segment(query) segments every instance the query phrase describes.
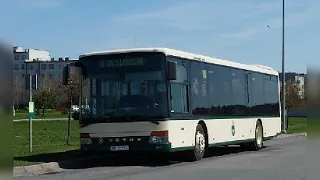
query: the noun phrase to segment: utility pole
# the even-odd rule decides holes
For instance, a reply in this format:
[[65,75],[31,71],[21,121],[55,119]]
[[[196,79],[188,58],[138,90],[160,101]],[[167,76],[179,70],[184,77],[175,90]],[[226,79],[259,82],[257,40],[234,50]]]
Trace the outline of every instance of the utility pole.
[[70,87],[70,97],[69,101],[70,105],[69,110],[68,121],[68,125],[67,140],[67,145],[70,145],[70,141],[71,127],[71,116],[72,102],[72,98],[73,92],[72,94],[73,89],[74,88]]
[[33,110],[32,107],[33,109],[32,104],[32,77],[33,76],[29,75],[29,151],[32,152],[32,139],[33,139],[32,135],[33,137],[32,132],[32,116],[31,114]]
[[[29,91],[29,110],[28,114],[29,120],[29,151],[32,152],[32,141],[33,137],[32,132],[32,118],[36,117],[35,116],[35,105],[33,101],[32,95],[32,91],[33,89],[37,89],[37,75],[33,75],[29,74],[26,79],[26,87]],[[34,82],[34,87],[33,84],[33,80]]]
[[286,120],[285,115],[286,117],[285,110],[285,64],[284,60],[285,54],[285,0],[283,0],[282,3],[282,92],[282,106],[281,110],[282,131],[284,133],[286,133]]

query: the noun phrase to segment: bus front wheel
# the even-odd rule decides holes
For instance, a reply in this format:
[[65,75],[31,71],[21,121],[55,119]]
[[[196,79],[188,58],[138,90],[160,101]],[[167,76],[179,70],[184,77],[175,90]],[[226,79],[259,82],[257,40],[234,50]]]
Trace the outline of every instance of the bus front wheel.
[[194,149],[192,155],[192,159],[193,161],[197,161],[201,160],[204,156],[206,149],[206,134],[201,124],[198,124],[196,128],[195,139],[195,144]]

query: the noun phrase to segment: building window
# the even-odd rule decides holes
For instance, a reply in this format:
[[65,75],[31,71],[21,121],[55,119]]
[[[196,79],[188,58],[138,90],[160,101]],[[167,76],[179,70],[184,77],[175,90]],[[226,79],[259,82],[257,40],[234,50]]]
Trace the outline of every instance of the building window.
[[27,58],[27,56],[26,55],[22,55],[22,60],[26,60]]
[[49,64],[49,69],[54,69],[54,64]]
[[28,65],[28,70],[33,70],[33,65]]
[[25,68],[25,64],[21,64],[21,69],[24,70]]
[[49,79],[54,79],[54,75],[53,74],[49,74]]
[[17,64],[14,65],[14,70],[19,70],[19,65]]
[[14,59],[15,57],[15,60],[19,60],[19,55],[15,55]]
[[46,69],[46,64],[41,64],[41,69],[44,70]]

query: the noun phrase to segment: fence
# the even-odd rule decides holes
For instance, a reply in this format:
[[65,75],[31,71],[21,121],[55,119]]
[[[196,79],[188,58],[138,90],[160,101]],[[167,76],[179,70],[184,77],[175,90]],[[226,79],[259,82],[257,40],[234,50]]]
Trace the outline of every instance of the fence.
[[305,108],[296,108],[298,109],[293,109],[286,113],[287,115],[287,117],[307,117],[307,109]]

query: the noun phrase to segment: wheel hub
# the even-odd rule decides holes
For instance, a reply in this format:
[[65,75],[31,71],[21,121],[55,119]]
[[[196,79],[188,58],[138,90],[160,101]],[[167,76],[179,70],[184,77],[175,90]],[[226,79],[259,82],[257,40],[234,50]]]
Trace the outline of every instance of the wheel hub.
[[205,139],[204,135],[200,132],[197,132],[196,137],[196,146],[197,150],[201,153],[204,151],[205,147]]
[[262,128],[259,126],[258,125],[256,132],[257,135],[256,140],[258,145],[261,145],[263,140],[261,139],[263,139],[262,136]]

